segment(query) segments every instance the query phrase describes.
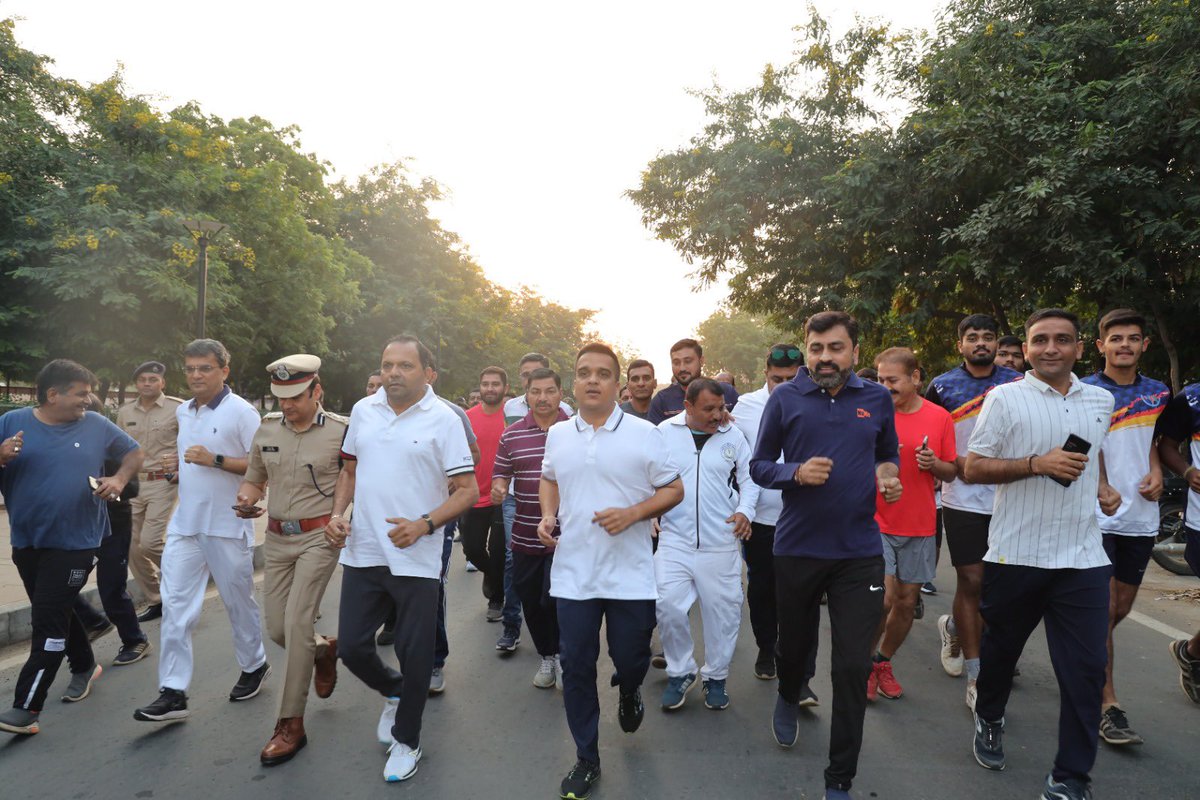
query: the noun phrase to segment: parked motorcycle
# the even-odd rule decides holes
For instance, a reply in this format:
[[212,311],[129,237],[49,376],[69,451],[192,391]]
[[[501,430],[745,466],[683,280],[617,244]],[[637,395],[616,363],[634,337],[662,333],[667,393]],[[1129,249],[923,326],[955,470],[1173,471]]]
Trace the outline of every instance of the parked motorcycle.
[[1165,471],[1164,490],[1159,500],[1160,514],[1160,527],[1152,553],[1153,560],[1165,569],[1177,575],[1193,575],[1192,570],[1184,559],[1185,541],[1184,517],[1187,501],[1188,484],[1183,478],[1172,473]]

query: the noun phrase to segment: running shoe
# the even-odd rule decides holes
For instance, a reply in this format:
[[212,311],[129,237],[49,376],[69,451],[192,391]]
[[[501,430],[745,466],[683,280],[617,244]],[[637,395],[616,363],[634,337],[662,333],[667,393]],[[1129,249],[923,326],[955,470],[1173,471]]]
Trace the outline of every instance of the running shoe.
[[417,765],[423,755],[420,746],[414,749],[409,746],[399,742],[393,741],[388,750],[388,757],[384,771],[384,781],[389,782],[399,782],[412,777],[417,771]]
[[890,699],[896,699],[902,696],[903,689],[894,676],[891,661],[873,663],[873,673],[877,683],[878,694]]
[[21,708],[10,708],[0,713],[0,731],[21,735],[33,735],[38,733],[40,729],[38,714]]
[[1182,639],[1170,643],[1169,649],[1180,670],[1180,687],[1185,694],[1193,703],[1200,703],[1200,659],[1192,658],[1188,652],[1188,640]]
[[928,595],[937,595],[937,589],[935,585],[931,582],[926,582],[921,586],[920,593]]
[[952,677],[957,677],[962,675],[964,668],[964,659],[959,641],[956,633],[951,633],[949,627],[951,620],[950,615],[941,615],[938,620],[937,625],[941,641],[940,658],[941,664],[945,672]]
[[90,693],[93,684],[103,671],[99,664],[95,664],[93,668],[77,673],[73,673],[67,688],[62,697],[62,702],[78,702],[86,698]]
[[728,707],[730,701],[726,689],[726,679],[710,679],[703,682],[703,688],[705,696],[705,704],[707,708],[715,710],[722,710]]
[[696,674],[690,673],[682,676],[669,677],[667,686],[662,694],[661,707],[665,710],[676,710],[684,704],[687,693],[695,682]]
[[789,748],[795,745],[799,737],[799,704],[790,703],[778,694],[772,718],[772,729],[774,738],[781,747]]
[[1113,705],[1103,711],[1099,731],[1100,737],[1110,745],[1144,744],[1144,739],[1131,728],[1125,713],[1119,706]]
[[134,713],[135,720],[161,722],[188,718],[189,714],[186,694],[178,689],[163,688],[158,699],[147,706],[137,709]]
[[639,728],[644,718],[644,707],[639,687],[629,691],[619,690],[618,719],[621,729],[627,733],[633,733]]
[[977,699],[977,682],[973,680],[968,680],[965,696],[965,704],[973,711],[974,711]]
[[1005,758],[1003,748],[1003,737],[1004,719],[994,723],[983,720],[976,714],[974,718],[975,728],[973,746],[973,750],[976,761],[986,769],[998,771],[1005,769]]
[[1042,800],[1091,800],[1093,796],[1091,790],[1090,784],[1072,779],[1060,781],[1055,780],[1052,775],[1048,775],[1045,787],[1041,796]]
[[583,760],[579,759],[561,783],[560,796],[563,800],[587,800],[590,796],[592,789],[601,776],[600,766]]
[[776,679],[777,675],[775,656],[773,648],[763,648],[760,649],[754,665],[754,673],[756,678],[764,680]]
[[555,665],[556,660],[554,656],[543,656],[538,670],[533,679],[533,685],[538,688],[550,689],[554,687],[556,674]]
[[151,649],[151,644],[147,641],[143,641],[128,645],[123,645],[112,662],[114,666],[122,666],[135,663],[145,658]]

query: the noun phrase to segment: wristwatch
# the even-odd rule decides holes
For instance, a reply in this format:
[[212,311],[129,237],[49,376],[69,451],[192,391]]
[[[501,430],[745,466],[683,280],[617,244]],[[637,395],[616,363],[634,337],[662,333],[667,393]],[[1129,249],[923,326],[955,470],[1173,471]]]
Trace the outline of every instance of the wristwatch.
[[434,524],[430,515],[426,513],[421,515],[421,519],[427,522],[428,530],[427,535],[432,535],[436,529]]
[[223,469],[223,465],[225,461],[225,457],[219,454],[214,456],[213,466],[219,469]]

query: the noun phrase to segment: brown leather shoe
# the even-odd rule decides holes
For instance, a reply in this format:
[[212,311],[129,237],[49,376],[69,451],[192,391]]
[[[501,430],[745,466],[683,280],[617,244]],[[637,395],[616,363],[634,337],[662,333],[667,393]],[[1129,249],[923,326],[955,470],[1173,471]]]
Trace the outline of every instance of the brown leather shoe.
[[333,692],[337,682],[337,641],[336,637],[327,637],[327,646],[314,658],[314,685],[317,696],[321,698],[328,698]]
[[265,766],[272,766],[284,763],[289,760],[308,743],[304,728],[302,716],[277,720],[274,735],[262,751],[260,755],[260,761]]

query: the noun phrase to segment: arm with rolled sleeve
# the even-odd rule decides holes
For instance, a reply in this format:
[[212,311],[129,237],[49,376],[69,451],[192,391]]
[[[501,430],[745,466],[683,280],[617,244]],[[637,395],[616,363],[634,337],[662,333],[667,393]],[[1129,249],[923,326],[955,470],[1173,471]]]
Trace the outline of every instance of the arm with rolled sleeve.
[[780,390],[776,390],[767,401],[760,421],[758,437],[750,462],[750,474],[754,483],[764,489],[787,489],[795,486],[795,475],[801,464],[797,462],[779,461],[780,454],[783,450],[782,401]]

